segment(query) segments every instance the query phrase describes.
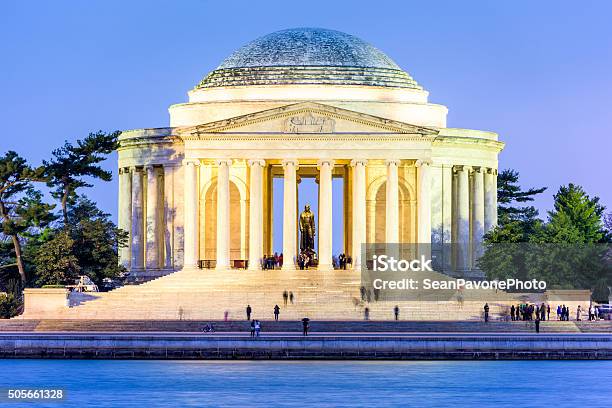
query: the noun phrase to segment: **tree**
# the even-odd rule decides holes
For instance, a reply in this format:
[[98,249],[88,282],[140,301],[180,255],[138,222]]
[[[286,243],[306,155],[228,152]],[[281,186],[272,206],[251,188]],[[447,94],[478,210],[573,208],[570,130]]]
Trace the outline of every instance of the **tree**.
[[530,219],[536,217],[538,213],[534,206],[517,206],[518,203],[532,202],[535,196],[542,193],[547,189],[546,187],[538,188],[531,188],[527,190],[523,190],[518,183],[519,179],[519,174],[516,170],[510,169],[505,169],[498,175],[497,182],[498,210],[498,218],[510,220],[519,220]]
[[533,201],[535,196],[545,191],[546,187],[523,190],[518,183],[519,181],[519,173],[511,169],[505,169],[498,175],[497,184],[498,206],[498,223],[497,227],[488,232],[484,238],[486,243],[490,244],[494,243],[523,242],[528,242],[530,238],[541,225],[542,223],[538,216],[538,210],[533,206],[522,206],[518,204]]
[[605,207],[600,204],[598,197],[589,197],[580,186],[571,183],[567,186],[561,186],[559,190],[554,196],[554,210],[548,212],[548,221],[544,228],[540,229],[534,238],[537,242],[554,243],[591,244],[606,242],[607,236],[603,220]]
[[50,240],[41,245],[35,256],[34,261],[36,268],[37,286],[50,285],[65,285],[73,282],[77,277],[80,270],[77,257],[74,255],[75,243],[66,229],[62,229]]
[[51,211],[53,206],[43,203],[41,194],[33,188],[33,182],[45,180],[43,167],[35,168],[30,167],[25,160],[13,151],[8,151],[0,160],[0,226],[2,230],[2,234],[10,238],[12,242],[15,260],[22,284],[26,282],[27,278],[22,253],[21,236],[33,227],[47,225],[53,218]]
[[128,234],[115,226],[111,220],[110,215],[102,211],[90,200],[80,195],[69,211],[69,216],[72,221],[71,234],[77,249],[74,253],[82,274],[89,276],[95,283],[100,284],[104,278],[114,278],[121,274],[125,269],[119,265],[118,254],[118,249],[127,246]]
[[68,205],[73,203],[77,196],[77,189],[92,186],[85,178],[90,177],[108,181],[112,180],[112,173],[101,168],[99,164],[112,152],[118,147],[118,131],[107,134],[101,131],[90,133],[85,139],[77,141],[76,145],[67,142],[61,147],[52,152],[53,160],[43,162],[49,177],[48,185],[52,190],[53,197],[61,201],[61,205],[64,225],[67,229],[69,225]]

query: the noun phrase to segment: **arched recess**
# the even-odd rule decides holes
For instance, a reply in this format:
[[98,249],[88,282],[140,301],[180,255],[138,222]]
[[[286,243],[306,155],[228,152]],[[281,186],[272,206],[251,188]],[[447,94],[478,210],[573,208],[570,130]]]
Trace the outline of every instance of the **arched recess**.
[[[386,242],[386,176],[380,176],[370,183],[366,193],[366,242],[371,243],[382,243]],[[415,210],[416,206],[414,189],[404,177],[398,177],[399,201],[399,226],[400,242],[407,243],[414,242],[414,237],[416,225],[416,215]]]
[[[230,243],[230,261],[241,259],[246,259],[248,252],[248,192],[246,186],[242,180],[236,176],[230,175],[229,189],[230,201],[229,207],[230,217],[229,233]],[[200,203],[201,207],[200,216],[200,258],[208,260],[216,260],[217,234],[217,178],[213,177],[201,190]]]

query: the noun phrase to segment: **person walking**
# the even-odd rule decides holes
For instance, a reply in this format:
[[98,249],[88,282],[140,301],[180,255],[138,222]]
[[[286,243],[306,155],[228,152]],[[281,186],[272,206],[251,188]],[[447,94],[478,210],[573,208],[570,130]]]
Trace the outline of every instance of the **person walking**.
[[278,321],[280,311],[280,307],[277,305],[275,305],[274,310],[274,315],[275,321]]
[[489,307],[488,303],[485,303],[484,308],[484,320],[486,324],[489,320]]
[[511,305],[510,312],[512,322],[513,321],[515,321],[515,309],[514,305]]
[[550,304],[548,304],[547,307],[547,320],[550,320]]
[[306,317],[302,319],[303,331],[303,336],[307,336],[308,335],[309,327],[309,323],[310,319]]
[[292,291],[290,291],[289,294],[289,299],[291,304],[294,304],[294,295]]
[[251,333],[250,331],[251,337],[255,337],[255,320],[252,320],[250,325]]
[[397,305],[395,305],[394,310],[394,316],[396,321],[399,320],[399,311],[400,313],[399,306]]
[[246,308],[246,320],[251,320],[251,317],[252,309],[249,303]]
[[562,312],[561,305],[558,305],[557,307],[556,314],[557,316],[557,320],[561,320],[561,316]]
[[289,294],[288,296],[288,293],[286,289],[283,293],[283,298],[284,306],[287,306],[288,298]]

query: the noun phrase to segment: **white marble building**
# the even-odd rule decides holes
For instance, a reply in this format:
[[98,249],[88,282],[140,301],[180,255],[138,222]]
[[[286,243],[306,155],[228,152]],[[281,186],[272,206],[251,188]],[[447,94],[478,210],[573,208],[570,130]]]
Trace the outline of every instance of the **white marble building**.
[[[320,269],[331,269],[333,235],[341,233],[345,253],[352,255],[355,267],[360,265],[360,244],[377,242],[428,243],[455,243],[455,249],[444,257],[454,275],[469,274],[480,251],[483,233],[496,224],[498,155],[504,145],[493,132],[446,127],[447,107],[428,102],[428,92],[382,52],[354,36],[331,30],[303,28],[271,33],[238,49],[188,93],[188,102],[170,106],[170,127],[124,131],[120,138],[119,159],[120,188],[119,199],[119,226],[130,232],[130,246],[121,251],[121,261],[135,277],[153,277],[186,268],[209,267],[219,269],[242,267],[260,269],[262,255],[273,253],[273,224],[282,222],[284,269],[293,269],[298,250],[297,223],[297,200],[299,179],[315,176],[319,184],[319,211],[316,215]],[[332,177],[343,179],[344,231],[334,231],[332,216]],[[272,179],[283,177],[284,202],[273,202]],[[274,219],[272,208],[281,204],[284,219]]]

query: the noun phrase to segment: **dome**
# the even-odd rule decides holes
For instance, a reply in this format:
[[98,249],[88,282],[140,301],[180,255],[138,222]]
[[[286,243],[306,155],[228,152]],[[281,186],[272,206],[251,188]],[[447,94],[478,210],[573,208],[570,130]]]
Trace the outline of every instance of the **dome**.
[[306,84],[318,84],[380,86],[423,89],[390,58],[378,49],[356,37],[339,31],[317,28],[294,28],[275,32],[259,38],[241,47],[222,62],[217,69],[208,74],[196,88],[228,86]]

